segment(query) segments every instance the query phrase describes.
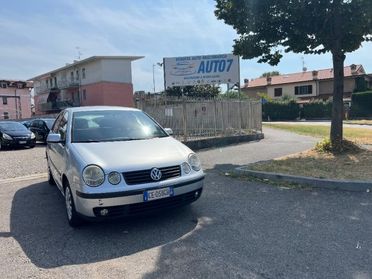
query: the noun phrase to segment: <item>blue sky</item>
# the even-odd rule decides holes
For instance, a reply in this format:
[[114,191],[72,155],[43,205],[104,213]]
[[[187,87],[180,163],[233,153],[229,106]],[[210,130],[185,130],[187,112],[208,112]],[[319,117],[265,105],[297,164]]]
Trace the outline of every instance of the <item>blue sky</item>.
[[[105,1],[91,0],[50,0],[27,1],[15,0],[11,1],[0,0],[2,11],[0,18],[0,78],[27,79],[60,66],[77,58],[77,45],[81,50],[83,59],[93,55],[140,55],[146,58],[133,63],[133,81],[135,90],[152,91],[152,65],[157,62],[161,62],[164,57],[227,53],[232,51],[233,39],[237,37],[235,31],[214,17],[214,0],[140,0],[136,1],[130,0]],[[254,78],[266,71],[278,70],[282,73],[299,72],[302,67],[301,54],[286,54],[279,65],[275,67],[258,63],[254,60],[242,60],[241,65],[241,80]],[[365,43],[361,49],[347,56],[345,64],[363,64],[367,72],[372,72],[372,43]],[[332,67],[331,54],[304,56],[306,67],[310,70]],[[162,68],[157,67],[155,73],[157,90],[163,90]]]

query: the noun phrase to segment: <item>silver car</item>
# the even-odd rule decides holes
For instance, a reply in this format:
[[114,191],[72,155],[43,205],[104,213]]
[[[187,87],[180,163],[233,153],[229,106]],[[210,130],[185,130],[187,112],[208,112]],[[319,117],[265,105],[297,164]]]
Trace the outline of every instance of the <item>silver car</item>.
[[47,139],[47,155],[49,183],[56,184],[64,196],[68,221],[71,226],[77,226],[83,218],[109,218],[148,213],[177,206],[188,204],[198,199],[202,193],[204,176],[198,156],[187,147],[172,137],[171,129],[164,129],[145,113],[137,109],[118,107],[81,107],[66,109],[59,114]]

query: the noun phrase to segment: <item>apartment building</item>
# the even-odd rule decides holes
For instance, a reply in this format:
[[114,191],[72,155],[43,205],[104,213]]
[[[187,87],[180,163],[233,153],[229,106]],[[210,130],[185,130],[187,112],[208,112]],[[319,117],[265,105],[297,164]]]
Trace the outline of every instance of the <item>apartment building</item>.
[[18,80],[12,80],[4,79],[0,81],[0,119],[18,119],[27,118],[31,117],[31,96],[30,92],[33,86],[31,82],[22,81]]
[[[246,79],[241,91],[253,98],[257,98],[259,93],[263,93],[266,94],[273,99],[277,99],[286,96],[294,97],[299,101],[307,101],[315,99],[327,100],[332,97],[333,91],[333,69],[322,69],[324,70],[304,71],[299,73],[295,73],[254,79],[250,80]],[[372,75],[367,75],[362,65],[357,65],[353,64],[344,68],[344,100],[346,101],[350,100],[352,94],[357,87],[361,84],[366,87],[372,87]]]
[[77,106],[107,105],[124,106],[133,106],[133,88],[131,62],[143,58],[142,56],[93,56],[86,59],[67,64],[63,67],[53,70],[30,79],[34,84],[34,91],[35,113],[38,115],[58,112],[66,107]]

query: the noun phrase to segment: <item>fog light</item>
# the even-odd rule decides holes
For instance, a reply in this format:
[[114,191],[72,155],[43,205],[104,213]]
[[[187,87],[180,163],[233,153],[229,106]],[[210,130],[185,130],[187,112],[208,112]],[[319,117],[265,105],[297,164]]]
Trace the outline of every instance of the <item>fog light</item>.
[[102,216],[106,216],[108,213],[109,212],[108,209],[101,209],[100,212],[101,217]]
[[199,194],[199,191],[197,191],[194,193],[194,197],[197,198],[198,198]]

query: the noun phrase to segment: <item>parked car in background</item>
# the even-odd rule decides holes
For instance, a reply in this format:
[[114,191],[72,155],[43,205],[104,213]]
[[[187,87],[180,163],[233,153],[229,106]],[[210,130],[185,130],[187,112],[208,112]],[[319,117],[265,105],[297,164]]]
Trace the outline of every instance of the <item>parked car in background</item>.
[[56,119],[50,118],[42,118],[40,119],[35,119],[31,120],[29,128],[35,135],[36,136],[36,140],[46,142],[47,137],[50,131],[55,120]]
[[9,148],[23,146],[33,148],[35,145],[36,138],[34,133],[27,129],[25,126],[18,122],[12,121],[0,121],[0,150],[4,148]]
[[29,128],[31,124],[31,120],[27,120],[19,122],[25,126],[25,127],[29,129]]
[[68,222],[72,226],[76,226],[81,222],[81,217],[90,218],[109,218],[148,213],[191,203],[197,200],[202,193],[204,176],[198,156],[194,152],[171,136],[171,129],[164,129],[145,113],[137,109],[117,107],[80,107],[66,109],[59,114],[47,139],[47,156],[49,183],[56,184],[64,196]]

